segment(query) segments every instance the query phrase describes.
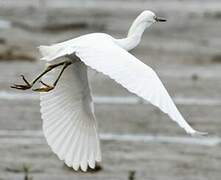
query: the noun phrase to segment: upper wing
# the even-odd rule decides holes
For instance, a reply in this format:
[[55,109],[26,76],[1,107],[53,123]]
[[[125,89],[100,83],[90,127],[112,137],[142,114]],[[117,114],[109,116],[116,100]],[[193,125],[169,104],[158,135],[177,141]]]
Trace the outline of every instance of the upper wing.
[[[83,171],[86,171],[88,165],[94,169],[96,161],[100,161],[101,157],[99,139],[97,134],[95,116],[94,117],[93,106],[87,76],[87,67],[81,62],[76,62],[65,70],[55,89],[47,93],[40,93],[40,99],[41,111],[43,122],[43,131],[47,141],[54,153],[56,153],[60,159],[65,161],[68,166],[73,167],[76,171],[80,166]],[[47,83],[52,84],[59,73],[59,69],[51,73],[46,75],[44,81]]]
[[45,51],[46,56],[43,57],[44,60],[50,61],[61,56],[74,53],[87,65],[92,68],[105,74],[119,83],[131,92],[139,96],[148,101],[154,105],[160,108],[163,112],[168,114],[172,120],[176,122],[190,134],[205,134],[194,130],[185,120],[180,113],[157,75],[154,70],[120,47],[113,41],[109,39],[107,40],[95,40],[91,42],[85,38],[84,43],[76,44],[71,44],[63,46],[59,43],[59,47],[53,46],[49,47],[49,49],[44,47],[40,47],[41,51]]
[[87,48],[77,48],[76,55],[87,65],[109,76],[117,82],[119,83],[131,92],[134,93],[158,107],[165,113],[169,115],[171,119],[178,123],[181,127],[185,129],[187,133],[192,134],[197,133],[185,120],[180,113],[157,75],[152,68],[143,63],[136,58],[125,50],[119,47],[113,43],[109,43],[102,46],[98,46]]

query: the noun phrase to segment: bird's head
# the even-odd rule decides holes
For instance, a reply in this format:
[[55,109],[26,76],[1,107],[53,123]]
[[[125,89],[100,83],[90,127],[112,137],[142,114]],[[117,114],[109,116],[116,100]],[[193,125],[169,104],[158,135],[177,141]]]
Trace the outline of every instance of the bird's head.
[[167,20],[163,18],[156,16],[155,13],[149,10],[146,10],[141,13],[141,14],[143,21],[145,21],[152,24],[152,23],[159,22],[166,22]]
[[149,27],[153,24],[157,22],[165,22],[166,20],[166,19],[156,16],[154,12],[147,10],[145,10],[135,19],[128,32],[127,38],[128,37],[135,37],[133,38],[132,38],[134,42],[133,41],[133,46],[127,47],[127,49],[132,49],[138,45],[141,39],[141,37],[145,29]]

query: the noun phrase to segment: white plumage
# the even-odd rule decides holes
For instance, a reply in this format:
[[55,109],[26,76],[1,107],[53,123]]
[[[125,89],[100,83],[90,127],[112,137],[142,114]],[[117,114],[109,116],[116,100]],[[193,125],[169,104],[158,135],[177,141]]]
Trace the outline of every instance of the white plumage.
[[[83,171],[86,171],[88,164],[91,168],[95,168],[95,162],[101,161],[101,156],[96,124],[91,96],[87,78],[87,67],[82,62],[78,62],[73,66],[68,67],[61,78],[58,85],[54,90],[47,93],[41,93],[40,99],[41,111],[43,122],[43,131],[48,143],[52,149],[58,156],[62,160],[70,167],[73,167],[76,171],[80,166]],[[54,71],[53,73],[45,76],[44,82],[52,83],[58,72]]]
[[[95,168],[95,163],[101,161],[101,155],[96,123],[87,75],[87,67],[90,67],[109,76],[131,92],[141,97],[156,106],[169,115],[171,119],[178,123],[188,134],[204,134],[194,130],[184,119],[176,107],[154,70],[140,61],[134,56],[127,52],[138,45],[145,28],[157,21],[161,21],[151,11],[144,11],[134,22],[130,30],[127,38],[121,39],[115,39],[109,35],[101,33],[95,33],[86,35],[67,41],[49,46],[40,46],[40,50],[43,56],[42,59],[51,64],[56,60],[64,59],[64,57],[69,57],[74,63],[66,69],[55,89],[47,93],[41,93],[41,110],[43,122],[43,130],[48,143],[61,160],[64,160],[66,164],[76,170],[80,167],[83,171],[87,170],[88,164],[91,168]],[[46,76],[44,81],[49,82],[53,82],[56,71]],[[81,61],[75,61],[72,57],[75,56]]]

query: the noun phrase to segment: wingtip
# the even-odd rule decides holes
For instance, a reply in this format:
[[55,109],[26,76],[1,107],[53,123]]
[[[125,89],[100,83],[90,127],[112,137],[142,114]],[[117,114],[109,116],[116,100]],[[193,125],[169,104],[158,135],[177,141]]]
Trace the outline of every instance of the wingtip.
[[209,133],[208,132],[204,132],[196,131],[192,133],[191,132],[191,136],[195,136],[194,137],[198,136],[199,137],[208,136]]

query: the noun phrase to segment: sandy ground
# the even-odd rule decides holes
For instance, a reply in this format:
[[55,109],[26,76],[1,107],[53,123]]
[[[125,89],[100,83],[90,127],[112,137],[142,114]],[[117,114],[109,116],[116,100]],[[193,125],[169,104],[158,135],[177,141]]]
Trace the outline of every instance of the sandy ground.
[[[220,34],[221,24],[221,4],[218,0],[206,1],[195,0],[181,1],[175,0],[165,1],[161,0],[151,1],[125,1],[121,0],[107,1],[101,0],[73,1],[35,1],[19,0],[15,2],[11,0],[6,1],[0,0],[0,180],[15,180],[24,179],[24,166],[28,166],[29,175],[35,180],[62,179],[83,179],[122,180],[131,179],[170,180],[174,179],[185,180],[219,180],[221,175],[220,170],[221,165],[220,140],[213,144],[186,143],[182,141],[173,143],[170,138],[184,137],[191,141],[191,137],[186,136],[183,131],[164,114],[154,107],[141,101],[135,96],[107,77],[91,70],[89,74],[95,100],[95,109],[101,135],[111,134],[121,138],[102,138],[102,151],[103,155],[102,170],[97,172],[89,173],[74,172],[64,167],[63,163],[52,153],[41,134],[41,122],[38,96],[30,92],[26,93],[16,91],[9,88],[12,82],[19,82],[19,76],[22,72],[30,79],[42,70],[44,63],[38,61],[39,56],[36,47],[41,44],[49,44],[76,37],[83,34],[93,32],[106,32],[118,38],[125,36],[130,25],[135,17],[144,9],[152,9],[159,15],[167,18],[168,22],[164,24],[156,24],[145,32],[141,44],[132,53],[142,61],[155,69],[183,114],[194,127],[201,130],[210,132],[208,142],[213,142],[216,136],[219,140],[221,133],[220,111],[221,103],[221,86],[220,82],[221,74],[221,38]],[[125,141],[121,139],[126,134],[132,137],[141,134],[147,137],[154,135],[169,138],[170,140],[160,141],[129,140]],[[134,177],[129,178],[130,171],[135,171]],[[107,98],[102,101],[97,101],[96,98]],[[25,131],[29,131],[29,135],[23,136]],[[131,104],[130,98],[137,100]],[[203,139],[196,139],[197,143]]]

